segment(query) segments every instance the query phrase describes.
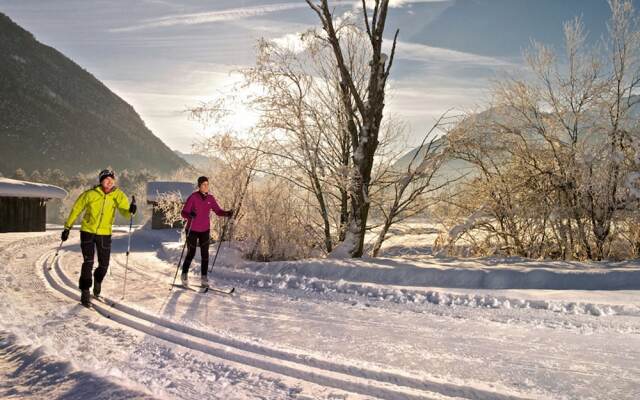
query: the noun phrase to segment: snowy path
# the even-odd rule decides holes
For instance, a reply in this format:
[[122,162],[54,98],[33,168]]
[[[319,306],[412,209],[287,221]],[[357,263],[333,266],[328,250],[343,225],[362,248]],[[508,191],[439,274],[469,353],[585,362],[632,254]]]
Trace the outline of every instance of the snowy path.
[[[0,298],[9,305],[1,313],[3,324],[0,328],[23,335],[64,360],[76,360],[75,367],[124,384],[128,388],[161,397],[193,398],[197,394],[217,398],[357,398],[365,396],[385,398],[600,398],[631,399],[640,397],[640,320],[637,316],[568,314],[532,309],[489,309],[427,304],[413,305],[371,300],[365,297],[290,289],[262,289],[241,284],[235,297],[169,289],[175,267],[156,256],[157,243],[146,243],[130,257],[126,300],[121,301],[124,255],[115,253],[112,260],[113,275],[106,278],[103,293],[117,305],[95,304],[101,315],[77,306],[76,284],[81,257],[76,243],[69,243],[50,271],[48,267],[56,240],[31,238],[28,244],[18,241],[0,250]],[[81,336],[85,343],[74,344],[73,336]],[[114,249],[118,250],[124,240],[114,240]],[[35,296],[48,300],[33,304]],[[219,281],[227,286],[238,281]]]

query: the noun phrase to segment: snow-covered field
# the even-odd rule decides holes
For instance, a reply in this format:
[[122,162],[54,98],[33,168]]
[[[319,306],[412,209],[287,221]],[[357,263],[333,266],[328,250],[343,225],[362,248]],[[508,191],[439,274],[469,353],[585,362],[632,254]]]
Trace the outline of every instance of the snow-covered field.
[[[181,249],[176,232],[139,229],[133,235],[126,294],[122,300],[127,236],[122,228],[114,236],[111,269],[102,287],[107,303],[94,302],[95,312],[78,305],[77,280],[82,259],[75,230],[58,258],[53,259],[60,231],[56,230],[41,234],[0,234],[0,398],[49,398],[94,399],[143,398],[220,399],[358,399],[363,398],[424,399],[635,399],[640,398],[640,264],[586,264],[493,259],[463,260],[433,257],[397,237],[391,241],[386,253],[394,256],[373,260],[309,260],[302,262],[252,263],[243,261],[236,250],[225,243],[211,276],[216,287],[237,287],[234,296],[169,289]],[[200,264],[193,261],[191,279],[195,284]]]

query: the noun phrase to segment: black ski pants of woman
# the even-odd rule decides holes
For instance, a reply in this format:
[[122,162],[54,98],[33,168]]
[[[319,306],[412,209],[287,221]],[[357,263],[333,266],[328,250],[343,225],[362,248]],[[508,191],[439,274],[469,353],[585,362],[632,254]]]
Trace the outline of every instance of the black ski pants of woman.
[[203,232],[198,232],[190,231],[187,237],[187,242],[188,250],[182,266],[182,272],[187,273],[190,265],[196,253],[196,247],[200,246],[201,264],[201,275],[206,276],[208,272],[209,251],[210,237],[210,230]]

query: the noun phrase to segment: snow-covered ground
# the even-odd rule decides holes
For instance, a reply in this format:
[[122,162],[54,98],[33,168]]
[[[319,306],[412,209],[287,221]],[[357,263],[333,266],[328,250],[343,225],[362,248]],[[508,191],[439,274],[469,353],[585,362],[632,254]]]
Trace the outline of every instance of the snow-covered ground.
[[[406,247],[398,236],[387,246],[387,258],[372,260],[308,260],[301,262],[255,263],[243,261],[237,250],[225,243],[211,275],[216,286],[237,288],[234,296],[170,289],[181,247],[176,232],[139,229],[133,235],[126,294],[123,300],[126,235],[122,228],[114,236],[111,270],[103,285],[106,303],[95,302],[95,312],[78,305],[77,281],[82,260],[75,230],[57,259],[53,259],[60,232],[0,235],[0,398],[59,398],[306,399],[413,398],[528,399],[638,399],[640,390],[640,266],[633,263],[589,265],[493,259],[461,260],[436,257]],[[198,281],[199,264],[194,260],[190,279]]]

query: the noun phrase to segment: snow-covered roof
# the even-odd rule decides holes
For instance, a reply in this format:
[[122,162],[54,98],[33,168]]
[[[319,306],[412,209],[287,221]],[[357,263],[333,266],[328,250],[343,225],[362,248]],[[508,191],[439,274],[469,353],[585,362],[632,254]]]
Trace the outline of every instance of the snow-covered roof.
[[162,181],[157,181],[153,182],[147,182],[147,202],[156,202],[158,196],[166,193],[175,192],[179,193],[183,201],[196,190],[194,183],[188,182]]
[[57,198],[62,199],[67,196],[67,191],[57,186],[39,183],[23,181],[0,177],[0,197],[16,197],[39,198]]

